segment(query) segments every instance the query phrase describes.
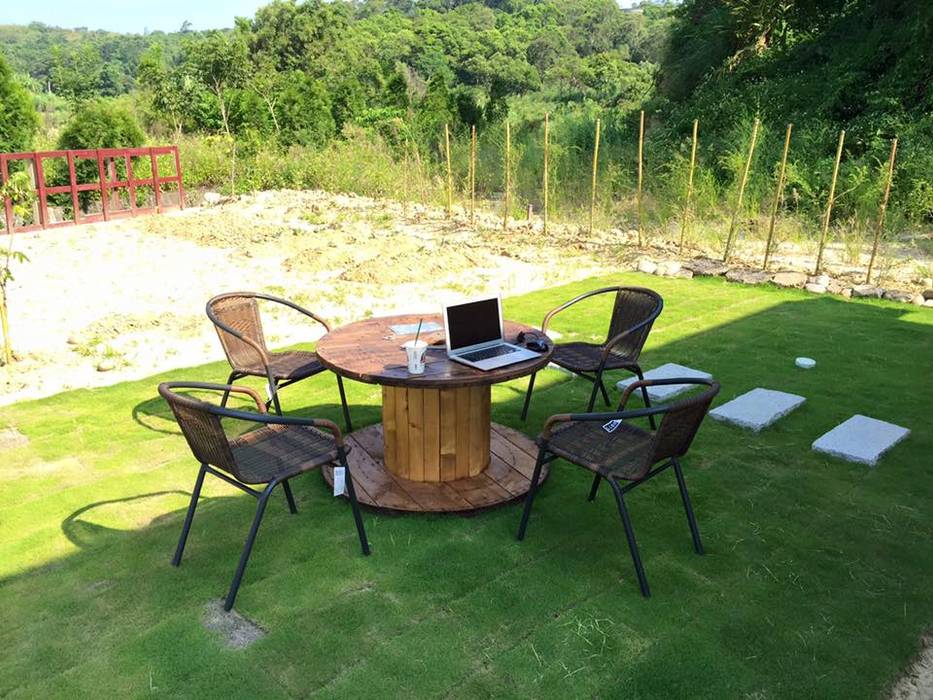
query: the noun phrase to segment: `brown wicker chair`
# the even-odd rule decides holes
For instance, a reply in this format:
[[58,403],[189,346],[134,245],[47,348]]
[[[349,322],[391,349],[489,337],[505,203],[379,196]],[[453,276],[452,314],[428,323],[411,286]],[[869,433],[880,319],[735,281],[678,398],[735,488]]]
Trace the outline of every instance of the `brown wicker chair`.
[[[227,385],[247,376],[263,377],[268,381],[270,397],[266,407],[274,406],[276,413],[282,413],[278,395],[279,390],[289,385],[322,372],[326,369],[313,352],[302,351],[270,352],[266,346],[259,308],[258,300],[264,300],[284,305],[299,312],[323,325],[326,331],[331,331],[328,322],[306,309],[290,301],[266,294],[249,292],[235,292],[217,295],[208,301],[206,309],[207,315],[215,327],[232,371],[227,380]],[[342,379],[336,374],[339,393],[347,432],[352,432],[352,427]],[[227,393],[220,404],[226,405]]]
[[[247,387],[194,382],[167,382],[159,385],[159,393],[169,404],[194,456],[201,464],[172,564],[179,567],[205,475],[209,473],[257,498],[258,506],[224,606],[227,611],[232,608],[269,498],[276,485],[282,484],[291,514],[298,513],[288,480],[325,464],[334,463],[346,469],[346,487],[363,553],[368,556],[369,549],[340,430],[332,421],[270,415],[257,392]],[[227,396],[231,391],[246,394],[254,400],[259,413],[228,409],[176,392],[180,389],[218,391]],[[228,439],[221,425],[221,418],[229,418],[263,425],[232,440]],[[258,484],[266,484],[261,491],[251,487]]]
[[[594,500],[601,480],[608,481],[614,492],[642,593],[646,598],[651,595],[623,495],[670,467],[674,469],[696,552],[703,555],[703,548],[679,459],[686,454],[719,389],[718,382],[702,379],[668,379],[636,381],[625,390],[616,413],[561,414],[550,417],[538,439],[539,452],[517,535],[518,540],[523,540],[542,468],[545,463],[561,458],[595,473],[589,496],[590,501]],[[625,404],[633,391],[651,385],[697,384],[709,386],[702,393],[665,406],[624,411]],[[628,422],[632,418],[663,416],[656,431],[645,430]],[[619,425],[610,432],[603,427],[617,419]],[[619,480],[629,482],[621,487]]]
[[[602,375],[608,370],[623,369],[632,372],[640,379],[644,378],[638,360],[653,323],[663,310],[663,301],[660,295],[652,290],[636,287],[607,287],[585,293],[548,312],[541,325],[541,330],[544,334],[554,316],[585,299],[602,294],[615,293],[615,298],[606,341],[601,344],[578,342],[556,343],[551,362],[593,382],[593,388],[587,407],[588,412],[592,412],[598,391],[601,391],[606,405],[611,405]],[[533,373],[530,378],[521,416],[522,420],[526,419],[537,373]],[[646,406],[651,406],[646,389],[641,393]],[[655,428],[653,415],[650,423]]]

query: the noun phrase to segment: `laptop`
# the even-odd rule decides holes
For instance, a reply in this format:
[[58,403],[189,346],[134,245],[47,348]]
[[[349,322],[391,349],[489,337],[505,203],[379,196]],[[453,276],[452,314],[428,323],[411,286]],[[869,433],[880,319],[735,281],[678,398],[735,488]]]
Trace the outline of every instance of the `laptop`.
[[495,296],[447,306],[444,309],[444,321],[448,356],[451,360],[483,370],[491,370],[504,366],[526,361],[539,357],[540,353],[504,341],[504,336],[500,296]]

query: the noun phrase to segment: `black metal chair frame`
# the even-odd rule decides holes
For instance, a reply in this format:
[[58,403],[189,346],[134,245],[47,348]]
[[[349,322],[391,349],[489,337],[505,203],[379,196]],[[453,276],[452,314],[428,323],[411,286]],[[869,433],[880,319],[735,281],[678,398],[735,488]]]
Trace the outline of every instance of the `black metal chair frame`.
[[[581,301],[588,298],[606,293],[628,291],[645,294],[656,298],[657,305],[650,315],[635,325],[608,339],[602,346],[602,358],[597,370],[593,375],[567,367],[564,368],[594,384],[587,407],[587,412],[593,412],[597,393],[601,393],[607,408],[611,403],[603,379],[606,364],[614,348],[626,337],[653,323],[663,310],[663,300],[654,290],[638,287],[607,287],[591,291],[578,296],[550,311],[545,316],[541,326],[541,332],[546,334],[548,325],[554,316]],[[521,416],[522,421],[526,420],[537,372],[530,376]],[[613,368],[628,370],[635,374],[639,381],[644,381],[644,376],[636,358],[622,366]],[[651,406],[647,389],[642,387],[642,398],[647,408]],[[654,414],[648,414],[651,427],[656,428]]]
[[[169,382],[159,385],[159,393],[166,399],[178,389],[223,391],[227,397],[232,392],[249,395],[255,402],[259,413],[229,409],[188,397],[188,401],[198,401],[199,407],[221,418],[228,418],[269,425],[301,426],[314,427],[326,430],[334,436],[338,465],[344,467],[346,487],[363,555],[369,556],[370,551],[348,463],[346,457],[347,453],[339,427],[331,421],[320,419],[309,419],[267,414],[264,402],[254,390],[247,387],[198,382]],[[232,610],[269,498],[276,486],[282,484],[290,513],[297,514],[297,509],[290,485],[289,480],[307,471],[303,469],[274,478],[260,491],[207,464],[202,462],[191,497],[176,550],[171,562],[173,566],[179,567],[197,506],[205,475],[209,473],[257,499],[258,505],[230,587],[225,599],[224,611]]]
[[[548,452],[548,440],[555,425],[565,422],[582,421],[597,421],[605,423],[611,420],[628,420],[646,417],[662,416],[677,407],[678,403],[655,407],[625,411],[624,406],[633,391],[643,386],[694,384],[712,386],[718,392],[718,383],[712,380],[694,378],[651,380],[635,382],[627,388],[623,395],[617,412],[572,414],[560,414],[549,418],[539,440],[539,450],[529,490],[527,494],[517,536],[519,542],[524,539],[534,499],[539,486],[540,475],[544,465],[560,458]],[[705,554],[680,462],[676,457],[672,457],[658,466],[654,466],[641,478],[623,486],[615,479],[595,473],[587,501],[594,502],[602,479],[609,482],[614,494],[641,591],[644,597],[650,597],[650,589],[638,548],[630,516],[624,500],[624,495],[671,467],[673,467],[692,538],[695,552],[699,555]]]
[[[265,293],[249,292],[234,292],[217,295],[208,301],[206,307],[207,316],[215,326],[252,347],[259,355],[264,367],[271,397],[266,403],[266,409],[273,407],[280,416],[282,412],[278,395],[279,390],[297,382],[326,371],[324,367],[306,376],[281,382],[275,377],[271,368],[268,351],[253,339],[248,337],[221,321],[212,309],[215,302],[231,297],[248,297],[278,303],[293,309],[323,325],[326,332],[330,332],[331,328],[329,323],[309,310],[291,301]],[[352,432],[352,424],[341,375],[335,373],[347,432]],[[236,381],[251,375],[247,373],[233,370],[228,377],[226,384],[231,385]],[[223,395],[221,406],[225,406],[229,396],[229,391]]]

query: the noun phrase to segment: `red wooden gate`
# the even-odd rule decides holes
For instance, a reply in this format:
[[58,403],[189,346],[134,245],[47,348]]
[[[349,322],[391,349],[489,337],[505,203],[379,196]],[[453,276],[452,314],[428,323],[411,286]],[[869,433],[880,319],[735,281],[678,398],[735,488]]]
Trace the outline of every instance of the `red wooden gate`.
[[[4,199],[5,233],[43,229],[109,220],[127,216],[184,208],[184,194],[180,161],[177,146],[49,151],[0,154],[0,181],[5,184],[10,176],[10,163],[16,161],[27,161],[31,166],[31,177],[38,195],[35,215],[31,223],[17,225],[10,199]],[[47,185],[43,161],[55,158],[63,158],[67,160],[69,184],[53,186]],[[69,193],[73,217],[69,220],[52,221],[48,196]],[[77,182],[76,161],[82,159],[96,161],[96,182]],[[79,194],[85,192],[96,192],[100,194],[100,212],[90,213],[82,212]],[[141,179],[134,177],[132,158],[146,158],[150,161],[151,175]],[[159,175],[158,156],[172,155],[174,163],[174,175],[164,176]],[[154,195],[154,204],[139,206],[137,202],[137,188],[150,187]],[[124,163],[125,179],[117,179],[117,164],[120,160]],[[121,190],[127,193],[127,206],[122,206]],[[163,185],[175,185],[174,189],[164,190]]]

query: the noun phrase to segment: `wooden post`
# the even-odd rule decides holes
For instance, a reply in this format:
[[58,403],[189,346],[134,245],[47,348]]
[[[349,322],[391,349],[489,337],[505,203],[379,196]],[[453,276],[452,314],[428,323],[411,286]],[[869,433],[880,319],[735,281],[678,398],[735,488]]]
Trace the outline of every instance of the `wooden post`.
[[549,114],[545,113],[544,132],[543,172],[543,232],[546,236],[548,232],[549,212]]
[[879,216],[872,249],[866,276],[866,284],[870,283],[871,276],[885,222],[886,211],[889,199],[890,192],[892,185],[898,140],[896,137],[892,142],[891,152],[889,157],[887,178],[884,192],[880,206]]
[[639,247],[644,247],[645,243],[642,222],[642,198],[643,176],[643,151],[645,114],[643,110],[640,113],[639,139],[638,150],[638,179],[637,184],[636,207],[638,238]]
[[445,140],[446,170],[447,197],[446,198],[446,218],[450,219],[452,215],[452,183],[451,160],[450,148],[449,127],[446,123],[444,128]]
[[786,128],[786,133],[781,162],[771,214],[762,269],[767,270],[771,253],[777,214],[782,198],[785,183],[786,167],[793,124],[789,123]]
[[470,167],[470,219],[471,225],[475,225],[475,191],[476,169],[476,160],[477,142],[476,125],[471,126],[471,144]]
[[834,202],[835,191],[838,175],[844,144],[845,131],[844,129],[840,133],[829,195],[819,243],[817,259],[814,274],[819,275],[821,270],[823,254],[827,235],[831,219],[831,215]]
[[592,236],[594,225],[594,221],[596,197],[598,162],[601,126],[601,121],[597,117],[595,127],[595,137],[592,166],[591,201],[589,220],[589,235]]
[[758,130],[760,125],[760,121],[757,117],[754,122],[746,162],[741,180],[734,211],[726,243],[723,259],[724,262],[728,262],[730,255],[732,243],[734,238],[743,201],[745,187],[746,187],[757,139]]
[[503,229],[507,231],[510,207],[511,170],[510,153],[510,122],[506,120],[505,127],[505,154],[504,158],[505,170],[505,183],[503,217]]
[[679,246],[679,254],[683,255],[687,227],[688,225],[690,205],[692,195],[697,146],[698,142],[698,120],[694,118],[692,133],[692,143],[690,164],[688,174],[688,181],[687,185]]

